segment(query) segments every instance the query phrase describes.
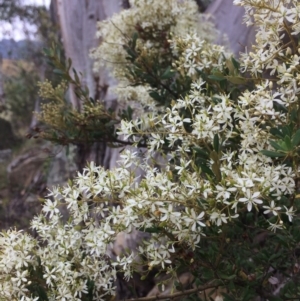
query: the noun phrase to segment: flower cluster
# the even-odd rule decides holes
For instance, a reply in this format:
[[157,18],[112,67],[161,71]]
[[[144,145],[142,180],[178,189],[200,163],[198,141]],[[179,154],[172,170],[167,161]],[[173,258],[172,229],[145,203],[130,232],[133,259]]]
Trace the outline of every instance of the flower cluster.
[[181,1],[174,0],[156,1],[150,1],[144,0],[140,1],[130,0],[131,9],[122,11],[119,15],[114,15],[111,19],[100,22],[97,35],[102,38],[102,42],[99,47],[95,48],[91,54],[95,61],[95,70],[97,71],[101,65],[105,65],[111,72],[113,77],[117,79],[118,83],[114,90],[118,97],[118,102],[120,107],[128,106],[128,101],[135,101],[131,105],[135,107],[135,116],[141,117],[145,110],[157,111],[157,106],[152,96],[148,94],[155,88],[144,80],[144,79],[150,76],[156,82],[155,86],[159,86],[158,82],[163,79],[168,80],[167,70],[169,70],[173,61],[176,57],[176,52],[173,52],[168,41],[171,35],[180,36],[197,33],[201,40],[212,41],[217,38],[217,31],[209,20],[208,16],[199,13],[196,2],[191,0]]
[[[36,217],[32,220],[32,228],[39,234],[39,239],[35,239],[21,231],[11,230],[1,235],[1,253],[0,267],[1,271],[0,292],[0,300],[16,300],[37,301],[46,296],[50,300],[82,300],[83,295],[93,294],[97,300],[102,300],[106,294],[113,294],[116,271],[114,266],[110,264],[110,260],[105,254],[105,246],[111,238],[107,239],[114,231],[103,224],[103,231],[98,228],[92,233],[90,229],[95,226],[91,225],[80,231],[77,221],[64,224],[57,200],[52,201],[48,199],[43,208],[44,214]],[[95,231],[102,232],[98,246],[95,240]],[[87,215],[82,212],[82,217],[87,219]]]
[[193,33],[197,32],[201,39],[212,41],[216,36],[216,31],[212,25],[207,19],[207,16],[198,13],[198,8],[195,2],[190,0],[184,1],[169,0],[163,1],[131,0],[130,4],[132,8],[129,10],[125,10],[109,19],[99,23],[99,27],[97,35],[103,39],[103,43],[97,48],[93,50],[92,55],[96,60],[95,69],[97,71],[100,65],[105,65],[111,68],[115,77],[119,80],[128,80],[124,65],[127,61],[126,56],[128,55],[124,47],[132,37],[135,32],[140,33],[136,47],[141,51],[152,51],[154,55],[161,56],[163,47],[162,41],[168,38],[168,34],[171,32],[175,35],[183,36],[189,33]]

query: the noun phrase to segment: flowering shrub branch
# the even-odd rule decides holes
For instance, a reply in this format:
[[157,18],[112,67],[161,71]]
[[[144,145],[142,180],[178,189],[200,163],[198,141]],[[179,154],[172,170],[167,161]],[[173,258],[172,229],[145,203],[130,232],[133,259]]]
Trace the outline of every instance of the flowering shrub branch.
[[[124,143],[147,146],[138,152],[123,150],[118,167],[110,171],[91,163],[67,186],[53,189],[47,197],[41,215],[33,218],[32,227],[38,234],[37,239],[14,229],[2,234],[0,257],[0,298],[5,299],[9,295],[18,300],[107,300],[115,293],[115,277],[120,272],[128,281],[137,271],[144,280],[152,270],[175,279],[187,270],[195,279],[196,288],[178,294],[198,291],[198,286],[205,288],[216,282],[222,289],[223,300],[252,300],[258,296],[272,300],[292,300],[300,297],[298,282],[300,277],[299,268],[299,179],[300,111],[299,96],[300,90],[299,61],[300,5],[290,1],[234,1],[246,8],[245,22],[258,26],[257,44],[250,53],[242,54],[241,64],[224,48],[203,37],[207,22],[198,27],[198,16],[191,1],[152,1],[151,5],[146,1],[132,1],[133,8],[113,17],[112,21],[101,22],[99,32],[105,41],[94,52],[97,63],[106,63],[120,83],[116,90],[121,100],[131,101],[133,110],[130,118],[122,118],[119,124],[111,128]],[[137,248],[114,257],[107,254],[119,233],[130,233],[136,229],[149,234]],[[68,210],[68,221],[63,223],[62,206]],[[250,79],[245,78],[242,71],[250,73]],[[140,179],[137,168],[143,171],[144,176]],[[167,281],[162,279],[160,283],[163,288]]]

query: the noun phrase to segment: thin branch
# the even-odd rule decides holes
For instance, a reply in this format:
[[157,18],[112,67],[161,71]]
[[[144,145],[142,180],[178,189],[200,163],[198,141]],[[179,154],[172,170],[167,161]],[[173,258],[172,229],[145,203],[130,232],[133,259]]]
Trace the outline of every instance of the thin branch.
[[214,288],[220,286],[218,283],[218,285],[214,284],[208,284],[192,289],[191,289],[176,293],[167,295],[157,294],[156,296],[148,297],[137,298],[131,299],[127,299],[123,301],[149,301],[162,300],[171,299],[171,300],[181,296],[191,295],[192,294],[201,291],[211,288]]

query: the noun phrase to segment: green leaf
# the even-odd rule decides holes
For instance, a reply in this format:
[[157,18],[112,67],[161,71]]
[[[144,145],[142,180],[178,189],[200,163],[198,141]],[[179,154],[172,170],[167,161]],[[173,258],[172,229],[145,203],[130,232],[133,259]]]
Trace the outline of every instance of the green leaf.
[[227,79],[222,75],[209,75],[208,78],[215,81],[222,81]]
[[71,58],[68,58],[68,59],[67,63],[68,62],[67,67],[68,73],[72,65],[72,61]]
[[288,248],[289,244],[288,246],[288,242],[289,238],[287,236],[281,235],[277,234],[279,235],[276,235],[276,240],[277,238],[280,242],[280,244],[287,248]]
[[43,48],[43,53],[44,51],[45,56],[50,56],[51,54],[51,50],[48,48]]
[[135,49],[137,40],[138,38],[138,32],[134,32],[132,36],[132,48]]
[[61,52],[59,48],[56,48],[56,55],[58,59],[59,63],[61,60]]
[[226,65],[229,70],[229,74],[235,75],[234,74],[235,68],[231,60],[229,59],[227,59],[225,63],[226,63]]
[[173,77],[175,73],[176,72],[172,72],[171,70],[171,66],[168,66],[167,68],[161,76],[161,79],[168,79]]
[[284,157],[287,155],[285,154],[276,152],[267,150],[262,150],[261,153],[268,157],[274,157],[272,158],[279,157]]
[[89,299],[90,300],[92,301],[93,300],[93,296],[94,292],[95,282],[89,278],[87,282],[88,295]]
[[132,120],[133,109],[129,106],[127,108],[127,115],[129,119],[129,121]]
[[207,165],[203,164],[199,164],[200,169],[201,167],[202,172],[206,173],[208,175],[213,176],[211,177],[215,176],[213,172]]
[[282,132],[284,137],[287,136],[291,136],[292,134],[292,128],[291,130],[290,126],[286,126],[282,128]]
[[53,73],[60,75],[65,75],[65,71],[60,69],[55,69],[54,68]]
[[232,83],[235,84],[239,85],[246,84],[247,81],[248,80],[242,77],[231,76],[227,76],[226,79]]
[[83,89],[84,96],[85,95],[88,99],[89,95],[89,89],[86,85],[85,89]]
[[292,150],[293,146],[292,147],[292,142],[290,137],[286,135],[284,139],[284,140],[286,147],[287,150]]
[[214,136],[213,147],[214,145],[214,150],[217,152],[219,152],[219,138],[218,134],[215,134]]
[[193,147],[193,149],[196,153],[202,155],[200,156],[207,158],[208,160],[209,156],[209,155],[206,150],[202,149],[198,147]]
[[291,111],[290,116],[290,120],[295,123],[297,123],[297,115],[298,117],[297,110],[295,109]]
[[292,145],[295,147],[299,145],[300,143],[300,129],[298,129],[296,133],[294,135],[292,141]]
[[285,143],[283,146],[274,141],[270,140],[269,142],[274,149],[277,150],[283,150],[283,151],[287,150],[285,146]]
[[129,60],[133,62],[135,60],[136,56],[136,55],[135,51],[131,48],[127,46],[124,47],[126,51],[129,56]]
[[236,275],[235,274],[231,275],[220,274],[221,278],[227,280],[232,280],[236,278]]
[[43,301],[47,301],[49,300],[45,289],[41,286],[38,286],[37,290],[36,288],[39,298],[39,300]]
[[270,132],[273,136],[280,138],[283,138],[284,137],[281,131],[277,128],[272,128],[271,127]]
[[231,61],[234,66],[238,71],[240,67],[240,64],[232,55],[231,60]]
[[75,82],[78,84],[80,84],[80,80],[76,70],[73,68],[74,78],[75,76]]
[[144,227],[140,228],[140,231],[148,233],[160,233],[162,229],[159,227],[154,226],[152,227],[147,227],[149,228]]
[[159,102],[163,101],[162,100],[162,96],[161,98],[160,94],[156,91],[153,90],[149,92],[150,97],[151,97],[155,100]]

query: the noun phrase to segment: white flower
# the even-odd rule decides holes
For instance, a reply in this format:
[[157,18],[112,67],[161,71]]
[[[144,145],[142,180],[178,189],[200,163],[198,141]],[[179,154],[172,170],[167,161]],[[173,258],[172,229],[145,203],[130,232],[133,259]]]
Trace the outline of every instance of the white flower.
[[28,271],[26,270],[22,272],[18,271],[16,273],[16,277],[12,277],[11,280],[16,283],[17,286],[22,286],[23,284],[23,282],[27,283],[27,279],[26,277],[28,273]]
[[271,213],[270,212],[274,214],[276,217],[278,214],[277,210],[278,211],[281,210],[281,207],[276,207],[276,205],[274,201],[272,199],[270,206],[263,206],[263,208],[268,209],[263,212],[265,214]]
[[49,200],[51,199],[47,199],[46,202],[43,207],[42,211],[46,213],[46,216],[49,212],[49,217],[50,219],[54,216],[52,215],[59,213],[59,209],[57,208],[57,204],[58,205],[56,200],[54,201]]
[[186,210],[187,216],[186,216],[183,218],[186,223],[186,224],[189,228],[191,225],[191,230],[195,232],[196,230],[197,225],[202,226],[200,227],[204,227],[206,226],[202,221],[205,214],[206,213],[202,212],[197,216],[194,209],[188,210],[188,208],[186,208]]
[[195,42],[192,42],[192,45],[188,48],[186,50],[186,60],[190,59],[190,57],[194,58],[195,57],[198,55],[199,49],[200,51],[203,43],[203,40],[202,43],[200,45],[196,45]]
[[46,284],[50,286],[53,286],[53,282],[51,281],[54,281],[58,278],[55,275],[56,268],[52,267],[51,271],[47,265],[45,268],[45,273],[42,277],[46,279]]
[[214,212],[210,215],[210,220],[215,223],[216,223],[217,226],[221,226],[223,222],[224,223],[228,223],[227,222],[228,217],[224,214],[226,213]]
[[173,209],[173,205],[171,203],[169,204],[167,209],[165,208],[160,208],[160,212],[164,214],[160,219],[160,221],[166,221],[171,219],[172,220],[177,220],[175,219],[181,216],[181,213],[179,212],[174,212]]
[[252,209],[253,204],[255,207],[257,204],[261,204],[264,202],[261,200],[257,198],[260,196],[260,192],[255,192],[253,193],[249,190],[251,189],[246,189],[245,196],[246,197],[240,198],[239,197],[239,202],[243,202],[247,204],[247,210],[250,212]]
[[274,232],[276,232],[276,230],[280,230],[284,228],[283,224],[282,222],[276,223],[272,223],[268,221],[268,223],[271,225],[267,228],[271,231]]
[[285,214],[287,215],[290,222],[292,222],[293,216],[295,216],[295,212],[296,212],[293,208],[293,206],[292,206],[288,209],[285,205],[284,207],[286,211]]

